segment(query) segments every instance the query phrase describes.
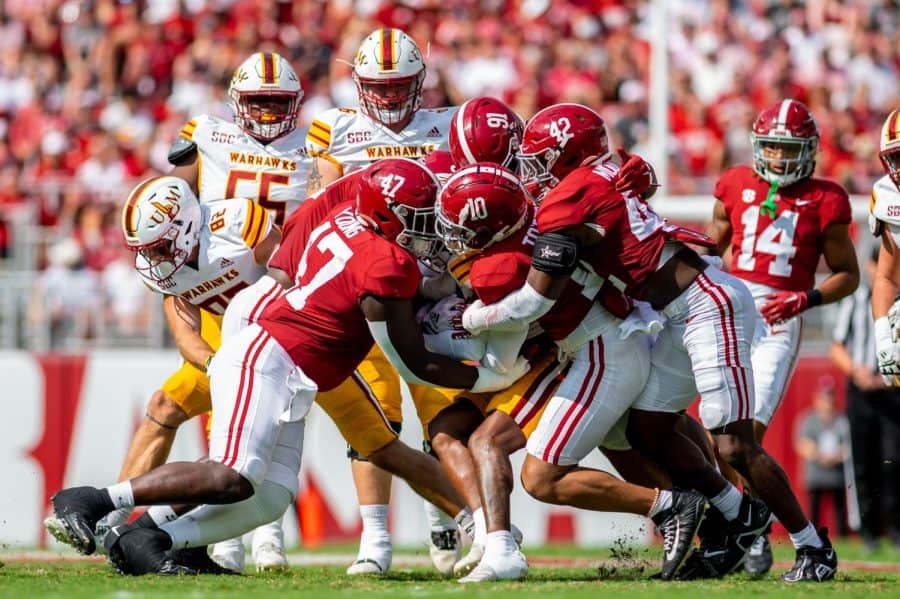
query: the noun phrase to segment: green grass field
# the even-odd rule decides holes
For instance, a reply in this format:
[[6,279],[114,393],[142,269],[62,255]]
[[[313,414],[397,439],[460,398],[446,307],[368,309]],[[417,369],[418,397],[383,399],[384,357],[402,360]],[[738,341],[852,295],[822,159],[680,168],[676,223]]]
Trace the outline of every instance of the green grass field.
[[[276,593],[280,596],[362,598],[372,599],[402,597],[488,597],[505,598],[518,596],[562,598],[628,594],[629,598],[726,596],[735,594],[771,597],[822,596],[860,597],[873,595],[900,596],[900,551],[884,548],[872,555],[862,555],[857,544],[845,542],[837,546],[843,566],[835,582],[817,585],[786,585],[776,577],[788,567],[793,555],[787,544],[776,545],[776,566],[767,579],[753,580],[740,573],[725,580],[667,583],[647,579],[655,570],[658,548],[640,549],[632,552],[619,550],[589,550],[566,547],[531,549],[527,553],[533,565],[528,581],[513,583],[492,583],[474,586],[441,579],[433,569],[420,565],[427,553],[424,549],[395,555],[396,565],[386,578],[351,579],[343,574],[346,565],[315,565],[293,566],[288,573],[248,574],[244,576],[154,577],[131,578],[117,575],[101,560],[87,560],[24,558],[11,554],[3,558],[7,563],[0,571],[0,597],[116,597],[250,597],[264,593]],[[320,561],[327,561],[334,555],[339,561],[352,547],[326,547],[312,554]]]

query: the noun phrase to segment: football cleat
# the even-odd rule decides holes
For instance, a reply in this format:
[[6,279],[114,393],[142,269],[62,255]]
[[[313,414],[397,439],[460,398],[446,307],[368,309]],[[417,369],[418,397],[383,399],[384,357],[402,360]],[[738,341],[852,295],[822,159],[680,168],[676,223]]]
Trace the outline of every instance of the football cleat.
[[206,546],[169,551],[169,555],[176,565],[189,568],[199,574],[226,575],[239,575],[240,572],[222,566],[211,558]]
[[452,575],[454,566],[462,557],[462,542],[460,533],[457,527],[452,529],[432,530],[430,534],[429,545],[429,551],[432,562],[437,570],[444,576],[448,576]]
[[457,577],[461,577],[470,573],[480,562],[484,554],[485,548],[483,544],[479,543],[473,543],[470,548],[469,552],[453,566],[453,574]]
[[283,546],[270,542],[266,542],[254,548],[253,557],[257,572],[272,571],[287,571],[289,567],[285,554]]
[[792,568],[781,577],[784,582],[798,582],[802,581],[821,582],[832,580],[836,572],[838,564],[837,555],[827,535],[827,528],[819,529],[819,535],[823,543],[823,547],[819,548],[808,546],[799,547],[796,551],[796,560]]
[[520,551],[516,551],[507,555],[503,559],[496,562],[486,563],[486,560],[482,560],[468,575],[459,579],[459,583],[485,582],[499,580],[520,580],[525,578],[528,573],[528,564],[524,555]]
[[706,508],[706,499],[698,493],[693,492],[673,491],[672,507],[657,514],[652,518],[663,537],[664,553],[661,575],[662,580],[670,580],[682,564],[692,548],[693,538],[701,524]]
[[98,521],[114,508],[107,493],[94,487],[84,486],[61,490],[51,498],[54,515],[43,522],[49,533],[61,542],[72,546],[80,553],[87,555],[93,554],[96,548],[94,529]]
[[245,565],[246,555],[241,536],[216,543],[213,547],[210,558],[220,566],[229,570],[239,573],[243,572]]
[[368,558],[359,558],[347,569],[346,573],[351,576],[358,575],[382,575],[387,574],[390,565],[384,566],[374,559]]
[[762,576],[766,574],[771,570],[774,559],[771,545],[768,538],[767,534],[762,534],[751,547],[747,555],[744,565],[744,571],[753,576]]
[[122,531],[120,527],[114,527],[104,540],[110,562],[116,571],[123,575],[140,575],[149,574],[172,575],[198,575],[197,569],[176,563],[169,553],[171,546],[171,539],[165,532],[154,528],[140,528]]

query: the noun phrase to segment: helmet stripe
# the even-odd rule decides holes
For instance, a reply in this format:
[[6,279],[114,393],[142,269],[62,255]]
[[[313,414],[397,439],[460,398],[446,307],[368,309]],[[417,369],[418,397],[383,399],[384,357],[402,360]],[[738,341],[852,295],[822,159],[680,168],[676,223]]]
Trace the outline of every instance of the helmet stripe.
[[460,146],[467,160],[471,163],[477,162],[477,161],[469,146],[464,130],[464,124],[463,113],[467,104],[472,100],[467,100],[463,105],[458,108],[453,120],[453,125],[456,131]]
[[123,225],[126,235],[132,236],[136,234],[136,229],[134,221],[135,211],[135,207],[143,192],[157,178],[153,177],[140,184],[130,193],[123,211]]
[[275,77],[275,68],[273,55],[267,52],[261,53],[263,73],[263,84],[274,84],[276,80]]
[[394,29],[390,28],[381,29],[382,71],[391,71],[395,70],[394,39]]
[[782,128],[786,126],[788,112],[792,104],[792,100],[786,99],[782,101],[779,112],[777,123],[776,122],[777,127]]
[[894,141],[900,138],[900,109],[895,109],[890,116],[890,120],[887,129],[888,141]]

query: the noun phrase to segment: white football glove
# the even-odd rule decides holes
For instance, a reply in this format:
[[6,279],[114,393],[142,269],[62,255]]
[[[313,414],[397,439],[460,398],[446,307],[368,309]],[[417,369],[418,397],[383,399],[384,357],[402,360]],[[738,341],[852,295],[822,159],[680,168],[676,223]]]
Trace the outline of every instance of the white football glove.
[[886,384],[891,386],[895,385],[895,377],[900,374],[900,346],[897,342],[894,328],[890,320],[890,316],[884,316],[875,320],[874,324],[875,332],[876,353],[878,368],[884,379]]
[[471,334],[462,327],[461,317],[466,305],[466,301],[456,296],[446,296],[429,309],[420,312],[417,317],[422,324],[424,342],[425,346],[429,351],[460,360],[481,361],[485,352],[485,339],[480,336]]
[[530,370],[530,364],[526,358],[520,356],[513,365],[505,373],[500,373],[485,367],[477,367],[478,371],[478,377],[475,383],[470,389],[473,393],[495,392],[507,388],[524,375]]

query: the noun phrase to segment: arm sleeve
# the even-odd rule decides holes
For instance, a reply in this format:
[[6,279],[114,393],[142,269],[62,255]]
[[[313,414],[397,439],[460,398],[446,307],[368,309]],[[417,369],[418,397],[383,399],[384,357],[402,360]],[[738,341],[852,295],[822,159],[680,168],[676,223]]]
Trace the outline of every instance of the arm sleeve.
[[241,237],[246,245],[252,249],[254,249],[266,238],[272,229],[273,224],[267,210],[261,207],[251,200],[244,200],[246,203],[246,209],[243,221],[241,224]]
[[832,184],[826,195],[823,208],[820,212],[821,224],[821,230],[824,231],[829,225],[836,224],[850,224],[852,221],[852,210],[848,195],[845,189],[838,184]]
[[555,305],[555,300],[544,297],[527,283],[519,289],[508,295],[498,302],[486,305],[476,302],[469,307],[463,315],[463,325],[471,334],[476,334],[484,330],[515,331],[524,327],[545,315]]
[[306,137],[306,148],[310,155],[317,155],[330,150],[331,146],[333,119],[328,118],[330,111],[320,115],[312,121]]

